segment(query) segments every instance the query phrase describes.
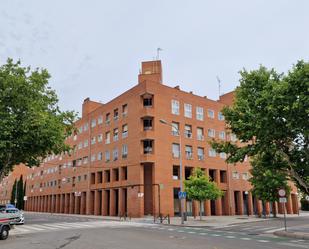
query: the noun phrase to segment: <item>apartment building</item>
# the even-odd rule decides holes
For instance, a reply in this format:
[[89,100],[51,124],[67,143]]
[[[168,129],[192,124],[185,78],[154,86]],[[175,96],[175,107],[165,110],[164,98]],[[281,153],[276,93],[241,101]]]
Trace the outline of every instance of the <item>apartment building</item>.
[[[218,153],[209,146],[209,141],[213,139],[237,141],[237,137],[227,131],[224,118],[221,111],[224,106],[232,103],[233,93],[225,94],[216,101],[181,90],[179,86],[171,87],[163,84],[161,61],[150,61],[142,63],[137,85],[105,104],[93,101],[88,98],[83,101],[82,116],[76,123],[77,133],[66,140],[73,148],[71,152],[58,155],[52,155],[45,159],[41,166],[29,169],[27,173],[26,210],[34,211],[117,216],[127,214],[133,217],[162,214],[179,215],[180,207],[178,196],[180,181],[180,174],[187,179],[195,167],[201,167],[224,192],[224,196],[216,201],[205,201],[202,212],[206,215],[234,215],[262,213],[262,203],[250,194],[251,185],[248,181],[250,174],[250,165],[248,160],[241,164],[229,165],[225,162],[226,157],[224,153]],[[294,187],[286,206],[288,213],[298,213],[297,191]],[[186,211],[188,215],[198,214],[199,208],[196,202],[186,199]],[[271,206],[268,202],[266,208],[267,213],[275,208],[282,213],[282,206],[277,204]],[[180,155],[184,171],[180,172]]]
[[13,186],[16,179],[17,181],[19,180],[21,175],[23,175],[23,178],[27,176],[29,168],[24,165],[17,165],[19,166],[15,166],[14,170],[7,176],[3,178],[0,182],[0,204],[9,204],[11,199]]

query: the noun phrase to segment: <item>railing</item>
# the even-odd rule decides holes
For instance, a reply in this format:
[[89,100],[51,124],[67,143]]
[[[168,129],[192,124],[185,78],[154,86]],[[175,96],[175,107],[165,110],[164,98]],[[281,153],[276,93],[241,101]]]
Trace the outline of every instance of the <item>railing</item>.
[[162,214],[160,214],[157,216],[154,215],[154,222],[155,224],[158,220],[159,221],[161,225],[162,223],[163,225],[164,221],[167,221],[168,224],[170,224],[170,218],[169,214],[165,216]]

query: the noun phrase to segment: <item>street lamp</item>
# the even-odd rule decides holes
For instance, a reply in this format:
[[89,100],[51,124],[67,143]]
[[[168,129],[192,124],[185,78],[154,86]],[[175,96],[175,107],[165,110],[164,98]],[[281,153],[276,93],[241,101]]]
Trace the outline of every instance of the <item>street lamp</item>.
[[248,197],[249,192],[247,191],[244,192],[244,193],[246,197],[246,207],[247,211],[246,209],[247,213],[247,216],[249,216],[249,195]]
[[[181,134],[178,128],[169,123],[165,120],[164,119],[160,119],[160,123],[167,125],[175,129],[179,137],[179,148],[180,146],[179,153],[179,158],[180,174],[179,179],[180,177],[180,192],[183,192],[183,178],[182,161],[182,155],[181,151],[182,147],[181,142]],[[181,224],[184,224],[184,201],[185,201],[182,197],[180,200],[180,206],[181,220]]]

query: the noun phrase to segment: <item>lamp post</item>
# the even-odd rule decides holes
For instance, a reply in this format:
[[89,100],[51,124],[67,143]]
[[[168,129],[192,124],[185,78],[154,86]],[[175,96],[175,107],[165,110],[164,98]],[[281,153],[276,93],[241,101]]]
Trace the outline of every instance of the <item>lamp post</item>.
[[246,197],[246,207],[247,211],[246,209],[247,213],[247,216],[249,216],[249,194],[248,196],[249,192],[247,191],[244,192],[244,193]]
[[[175,129],[179,137],[179,148],[180,146],[179,153],[179,157],[180,175],[179,177],[180,181],[180,192],[183,192],[183,177],[182,160],[182,155],[181,151],[182,147],[181,142],[181,134],[179,129],[166,121],[167,120],[161,119],[160,118],[160,123],[167,125]],[[181,220],[181,224],[184,224],[184,201],[185,201],[182,197],[180,200],[180,206]]]

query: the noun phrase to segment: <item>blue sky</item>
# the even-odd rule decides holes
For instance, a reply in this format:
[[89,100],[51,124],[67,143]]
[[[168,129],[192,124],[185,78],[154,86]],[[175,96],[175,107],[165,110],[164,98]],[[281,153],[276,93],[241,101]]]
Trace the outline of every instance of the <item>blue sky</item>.
[[309,1],[261,0],[205,1],[165,0],[146,0],[114,1],[50,0],[0,0],[0,64],[4,63],[7,57],[21,60],[24,65],[47,68],[52,76],[50,84],[58,93],[61,108],[80,111],[83,99],[87,97],[105,103],[136,84],[141,61],[154,59],[157,47],[164,48],[159,57],[163,62],[164,83],[171,86],[180,85],[182,89],[213,99],[218,99],[217,75],[221,80],[223,94],[232,90],[238,85],[239,73],[242,68],[255,69],[261,64],[285,72],[300,58],[308,61],[309,53]]

